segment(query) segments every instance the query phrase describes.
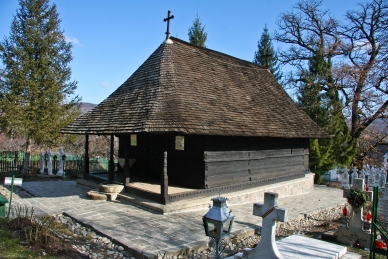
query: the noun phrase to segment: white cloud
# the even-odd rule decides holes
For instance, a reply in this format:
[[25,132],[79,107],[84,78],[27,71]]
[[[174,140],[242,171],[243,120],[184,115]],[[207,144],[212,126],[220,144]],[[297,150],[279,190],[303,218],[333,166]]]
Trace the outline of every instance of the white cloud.
[[103,82],[99,85],[105,88],[109,88],[114,87],[108,83],[104,82]]
[[79,40],[75,37],[73,37],[65,36],[66,43],[67,42],[69,42],[75,45],[80,45],[80,44]]

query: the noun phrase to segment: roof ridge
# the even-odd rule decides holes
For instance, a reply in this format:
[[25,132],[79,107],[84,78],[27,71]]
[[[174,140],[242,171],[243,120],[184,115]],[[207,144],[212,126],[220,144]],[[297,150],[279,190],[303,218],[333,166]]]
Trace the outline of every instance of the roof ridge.
[[238,58],[231,55],[227,54],[214,50],[204,47],[199,46],[185,41],[181,39],[171,36],[170,39],[171,39],[180,43],[196,48],[206,51],[212,52],[212,53],[216,54],[230,58],[234,60],[239,60],[237,61],[243,62],[250,65],[259,67],[263,69],[268,70],[268,68],[254,63],[250,61]]
[[[167,75],[167,73],[171,73],[172,71],[173,76],[171,76],[175,82],[175,70],[171,71],[170,70],[172,69],[166,69],[166,65],[167,63],[167,68],[174,66],[173,62],[170,62],[171,57],[172,55],[172,51],[171,49],[173,44],[164,42],[157,48],[161,53],[161,54],[159,58],[161,62],[159,64],[159,74],[157,79],[158,83],[157,85],[158,85],[155,96],[154,101],[154,103],[150,103],[150,111],[147,115],[144,125],[143,124],[144,129],[146,129],[150,126],[152,126],[152,120],[149,119],[154,115],[158,113],[157,109],[153,109],[155,108],[155,104],[159,104],[161,99],[163,99],[164,95],[164,87],[163,80]],[[171,79],[168,80],[171,82]]]

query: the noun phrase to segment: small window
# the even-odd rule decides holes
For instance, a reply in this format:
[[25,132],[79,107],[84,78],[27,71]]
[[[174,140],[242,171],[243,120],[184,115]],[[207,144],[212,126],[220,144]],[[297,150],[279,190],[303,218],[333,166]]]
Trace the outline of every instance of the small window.
[[130,146],[137,146],[137,135],[136,134],[132,134],[131,136],[130,134]]
[[175,150],[182,150],[183,152],[184,148],[184,136],[176,136],[175,139]]

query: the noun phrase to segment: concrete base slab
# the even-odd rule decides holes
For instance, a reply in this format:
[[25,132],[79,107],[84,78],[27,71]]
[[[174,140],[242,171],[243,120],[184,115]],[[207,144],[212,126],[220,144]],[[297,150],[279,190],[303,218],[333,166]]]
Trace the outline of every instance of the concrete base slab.
[[42,174],[38,174],[37,177],[40,178],[64,178],[64,176],[60,175],[52,175]]
[[283,257],[286,259],[294,259],[296,258],[301,259],[305,259],[330,258],[335,259],[340,258],[347,253],[347,247],[342,246],[319,240],[298,235],[295,235],[282,239],[276,242],[278,249]]
[[358,230],[351,229],[344,226],[340,226],[338,229],[337,234],[337,242],[350,246],[356,245],[355,244],[358,239],[359,245],[363,248],[367,247],[368,249],[370,246],[370,239],[371,235],[370,231],[366,231]]
[[[248,188],[244,190],[237,191],[233,191],[222,193],[222,196],[228,197],[228,206],[253,203],[263,199],[265,192],[277,192],[280,198],[288,197],[302,194],[306,194],[312,191],[314,187],[313,182],[314,174],[308,173],[305,177],[258,187]],[[176,213],[181,213],[199,210],[203,210],[208,209],[211,197],[193,198],[187,198],[186,200],[178,201],[165,205],[159,203],[140,196],[135,194],[122,192],[118,195],[118,199],[146,208],[165,215]]]

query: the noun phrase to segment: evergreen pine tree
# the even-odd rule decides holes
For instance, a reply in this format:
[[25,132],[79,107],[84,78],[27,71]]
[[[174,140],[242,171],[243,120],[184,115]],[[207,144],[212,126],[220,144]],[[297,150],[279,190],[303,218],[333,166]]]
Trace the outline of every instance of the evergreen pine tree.
[[205,31],[205,26],[202,26],[202,23],[197,13],[192,25],[189,29],[188,34],[189,38],[189,42],[195,45],[202,47],[206,47],[205,43],[207,39],[207,34]]
[[279,83],[282,77],[282,74],[279,66],[277,54],[273,47],[271,38],[268,32],[267,25],[265,25],[265,27],[260,39],[258,43],[258,49],[255,53],[253,63],[263,66],[269,69]]
[[309,70],[304,72],[304,82],[299,89],[298,103],[301,107],[309,116],[313,120],[328,133],[333,137],[330,139],[312,139],[310,142],[310,169],[317,172],[327,171],[331,169],[335,166],[350,166],[355,153],[354,144],[351,139],[350,132],[342,112],[342,105],[336,93],[332,91],[322,92],[322,85],[332,81],[328,80],[331,76],[331,62],[326,60],[323,55],[323,48],[317,51],[315,56],[310,58],[309,63]]
[[55,4],[50,5],[49,0],[19,0],[19,7],[11,25],[10,36],[0,43],[0,57],[4,66],[2,81],[0,107],[0,131],[11,137],[24,137],[26,141],[26,157],[23,171],[27,170],[31,143],[33,142],[41,146],[52,147],[62,140],[58,132],[63,127],[79,115],[79,106],[80,98],[74,94],[78,82],[71,81],[71,71],[69,64],[72,59],[71,49],[73,44],[66,42],[63,32],[60,28],[60,21]]

